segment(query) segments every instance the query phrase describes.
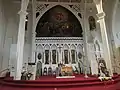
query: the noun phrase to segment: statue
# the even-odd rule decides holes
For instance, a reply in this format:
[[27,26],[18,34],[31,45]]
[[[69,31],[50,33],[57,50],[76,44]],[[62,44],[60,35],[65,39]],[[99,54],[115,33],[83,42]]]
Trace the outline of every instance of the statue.
[[53,50],[52,53],[52,60],[53,58],[52,64],[56,64],[56,50]]
[[63,65],[64,64],[60,63],[59,63],[57,68],[56,66],[56,76],[59,77],[57,76],[62,76],[61,69]]
[[45,64],[49,64],[49,50],[46,50],[45,53]]
[[72,50],[71,52],[72,60],[73,65],[75,62],[75,50]]
[[105,59],[100,59],[98,64],[99,70],[98,70],[101,77],[109,77],[110,76],[106,66],[106,64],[104,60]]
[[68,50],[65,50],[64,53],[65,60],[65,64],[68,64]]
[[89,19],[89,23],[90,31],[97,29],[96,28],[96,22],[94,17],[92,16],[90,16]]
[[24,71],[20,74],[23,74],[21,76],[21,80],[27,80],[27,73],[28,72]]

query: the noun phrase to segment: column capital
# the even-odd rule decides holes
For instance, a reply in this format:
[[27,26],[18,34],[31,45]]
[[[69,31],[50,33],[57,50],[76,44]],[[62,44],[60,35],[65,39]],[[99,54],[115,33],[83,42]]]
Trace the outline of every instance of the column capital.
[[21,10],[17,13],[20,15],[25,15],[25,17],[28,13],[28,12]]
[[98,22],[99,21],[105,17],[105,12],[101,12],[101,13],[96,14],[98,18]]
[[36,31],[31,33],[34,34],[36,35],[37,34]]

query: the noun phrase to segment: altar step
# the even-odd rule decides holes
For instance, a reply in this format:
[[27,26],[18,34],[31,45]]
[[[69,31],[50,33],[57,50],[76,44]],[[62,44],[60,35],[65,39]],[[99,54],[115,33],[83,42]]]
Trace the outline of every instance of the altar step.
[[[96,78],[91,77],[87,78],[82,77],[70,78],[49,78],[49,79],[48,81],[46,77],[46,79],[32,80],[28,81],[20,80],[5,80],[7,79],[0,80],[0,90],[10,90],[9,88],[13,88],[11,90],[19,90],[18,88],[20,88],[20,90],[44,90],[48,89],[46,90],[52,90],[50,89],[54,90],[56,88],[58,89],[59,87],[59,90],[62,90],[64,88],[79,88],[79,90],[83,90],[80,88],[85,87],[85,88],[94,87],[102,87],[107,85],[108,86],[113,85],[111,86],[118,84],[116,83],[120,82],[120,76],[118,75],[114,76],[113,79],[115,81],[111,81],[101,82],[98,78],[94,77]],[[93,88],[92,90],[94,90]],[[32,88],[34,89],[31,89]]]

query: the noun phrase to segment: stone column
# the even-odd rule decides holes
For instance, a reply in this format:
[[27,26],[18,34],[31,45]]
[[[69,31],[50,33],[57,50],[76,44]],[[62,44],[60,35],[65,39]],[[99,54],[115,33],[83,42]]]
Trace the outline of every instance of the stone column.
[[[32,36],[31,38],[32,34],[32,11],[31,10],[27,13],[29,13],[28,16],[27,26],[26,37],[26,41],[27,39],[26,44],[30,44],[31,46],[32,40]],[[29,55],[31,55],[31,51],[30,50]],[[31,7],[28,9],[33,9]]]
[[50,47],[50,49],[49,56],[50,54],[49,61],[49,65],[52,66],[53,59],[52,56],[52,49]]
[[[2,69],[3,56],[3,49],[5,37],[4,38],[6,30],[5,29],[5,23],[6,25],[5,18],[4,11],[3,7],[4,9],[3,5],[2,0],[0,0],[0,72],[3,68]],[[4,69],[5,69],[5,68],[4,67]]]
[[59,58],[58,63],[61,63],[63,59],[62,54],[62,47],[60,45],[58,48],[59,55],[58,53],[58,58],[59,56],[58,60]]
[[71,49],[69,49],[69,53],[70,57],[69,55],[69,61],[72,66],[72,54],[71,56],[72,52],[71,54]]
[[87,23],[86,16],[86,11],[87,13],[86,8],[87,8],[86,4],[86,0],[85,0],[84,9],[84,16],[83,20],[84,24],[83,23],[84,27],[83,25],[84,30],[83,33],[84,38],[83,36],[84,44],[84,48],[83,49],[84,55],[83,53],[84,61],[83,59],[84,68],[85,72],[84,70],[85,76],[85,78],[89,77],[87,75],[88,67],[87,63],[88,65],[88,45],[87,40],[88,42],[87,37],[87,30],[86,21]]
[[[32,40],[31,53],[32,54],[31,57],[31,61],[29,62],[33,63],[37,63],[35,62],[35,58],[36,44],[35,42],[36,38],[36,30],[35,32],[36,28],[36,0],[32,0]],[[33,71],[33,80],[35,80],[36,72],[36,65],[34,65],[33,67],[32,65]],[[45,59],[44,58],[44,60],[45,60]]]
[[20,19],[18,31],[18,37],[17,44],[16,59],[17,59],[16,63],[17,61],[16,65],[16,69],[15,80],[20,80],[21,79],[21,75],[23,60],[23,55],[24,47],[24,43],[25,29],[25,24],[27,12],[26,12],[28,4],[29,4],[29,0],[22,0],[21,3],[21,10],[17,13],[20,15]]
[[101,34],[103,46],[103,50],[104,56],[103,54],[104,58],[105,62],[106,62],[107,68],[108,69],[111,76],[113,75],[112,68],[112,66],[110,54],[110,50],[109,45],[107,32],[105,23],[105,19],[103,18],[105,18],[105,14],[103,10],[102,4],[102,0],[94,0],[97,10],[98,14],[97,14],[99,25],[100,23]]
[[[31,62],[34,63],[35,63],[35,54],[36,46],[35,42],[36,38],[36,30],[35,32],[36,28],[36,0],[32,0],[32,48],[31,46],[32,50],[32,56],[31,54],[32,58],[31,56]],[[36,73],[36,70],[35,71]]]
[[59,49],[57,47],[57,53],[56,51],[57,59],[56,57],[57,62],[56,60],[57,63],[55,64],[59,64]]

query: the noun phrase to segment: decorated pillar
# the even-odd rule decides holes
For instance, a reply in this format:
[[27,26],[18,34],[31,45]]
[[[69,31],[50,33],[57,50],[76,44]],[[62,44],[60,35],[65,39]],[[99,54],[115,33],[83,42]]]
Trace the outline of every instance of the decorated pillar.
[[16,57],[17,61],[16,70],[15,76],[15,80],[20,80],[21,78],[22,66],[23,62],[23,58],[24,44],[25,31],[25,27],[26,15],[29,13],[26,12],[28,4],[29,4],[29,0],[22,0],[21,3],[21,9],[18,13],[20,16],[20,20],[19,24],[18,33],[17,48]]
[[85,78],[89,77],[87,75],[88,67],[87,63],[88,65],[88,41],[87,43],[88,40],[87,39],[88,35],[87,37],[87,32],[86,19],[86,8],[87,8],[86,4],[86,0],[85,1],[84,8],[84,12],[83,23],[84,21],[83,27],[84,29],[83,34],[84,38],[83,36],[84,42],[84,46],[83,50],[84,54],[83,53],[84,61],[83,62],[84,66],[83,64],[84,68]]
[[[36,60],[35,59],[36,55],[35,57],[36,47],[36,42],[35,44],[36,36],[36,30],[35,32],[36,28],[36,0],[32,0],[32,17],[33,15],[32,22],[32,44],[31,49],[32,47],[31,52],[32,52],[31,55],[32,53],[31,57],[31,61],[29,62],[33,63],[37,63],[35,62]],[[33,80],[35,80],[36,74],[36,65],[32,66],[33,69],[33,74],[34,72],[33,76]],[[44,55],[44,60],[45,58],[45,57]],[[45,51],[44,54],[45,55]]]
[[103,56],[106,63],[107,69],[108,69],[111,76],[113,75],[112,68],[112,66],[110,54],[110,49],[109,45],[107,32],[105,22],[105,14],[103,10],[102,4],[102,0],[94,0],[94,2],[96,6],[98,14],[97,15],[99,24],[100,24],[101,35],[102,39],[103,47],[103,51],[104,55]]
[[63,63],[63,54],[62,56],[63,52],[61,44],[58,48],[59,56],[59,61],[58,59],[59,62],[57,63]]
[[[3,7],[4,9],[2,2],[2,0],[0,0],[0,62],[4,62],[3,61],[3,53],[4,39],[5,39],[4,36],[6,32],[5,27],[5,23],[6,25],[5,20],[4,10]],[[3,66],[2,63],[0,63],[0,72],[3,68],[1,67]]]
[[53,60],[52,55],[52,49],[50,48],[49,56],[49,60],[50,68],[52,65]]
[[59,49],[57,47],[57,53],[56,51],[57,55],[57,66],[59,63]]
[[[35,56],[36,46],[35,42],[36,38],[36,30],[35,32],[36,28],[36,0],[32,0],[32,10],[33,14],[32,12],[33,16],[32,21],[33,21],[32,26],[32,56],[31,54],[32,58],[31,56],[31,62],[34,63],[35,63]],[[35,71],[36,71],[36,70],[35,69]]]
[[72,66],[72,56],[71,49],[69,49],[69,61]]

